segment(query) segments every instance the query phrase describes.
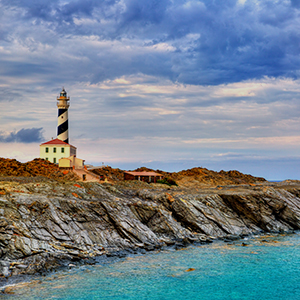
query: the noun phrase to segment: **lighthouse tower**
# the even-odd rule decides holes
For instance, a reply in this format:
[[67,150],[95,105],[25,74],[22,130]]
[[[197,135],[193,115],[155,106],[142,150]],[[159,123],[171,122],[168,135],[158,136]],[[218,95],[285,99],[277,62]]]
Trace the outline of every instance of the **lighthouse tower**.
[[[84,160],[80,159],[76,157],[76,152],[77,148],[69,144],[68,129],[68,114],[69,102],[70,98],[67,97],[67,93],[63,87],[59,97],[57,97],[58,117],[57,138],[41,144],[40,147],[40,158],[50,162],[56,164],[61,168],[66,168],[68,171],[72,169],[84,169]],[[81,171],[82,180],[86,180],[87,175],[85,172],[82,176]]]
[[57,137],[58,139],[64,141],[65,143],[69,143],[68,126],[68,109],[70,105],[68,101],[70,100],[70,97],[67,97],[67,93],[64,88],[63,88],[60,94],[60,97],[57,97],[58,103],[57,101],[58,113],[58,118]]

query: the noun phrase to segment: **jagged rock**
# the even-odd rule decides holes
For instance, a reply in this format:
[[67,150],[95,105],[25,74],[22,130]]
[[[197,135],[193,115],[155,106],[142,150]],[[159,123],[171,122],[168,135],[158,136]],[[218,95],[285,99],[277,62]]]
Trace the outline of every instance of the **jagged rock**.
[[10,268],[10,262],[8,261],[0,260],[0,275],[4,277],[6,277],[10,276],[11,273]]
[[[128,253],[135,253],[149,251],[172,245],[177,249],[195,242],[210,242],[214,239],[221,238],[225,241],[230,242],[246,235],[259,232],[288,232],[300,228],[300,182],[290,182],[282,184],[264,183],[253,186],[247,185],[205,189],[182,189],[177,187],[171,190],[158,185],[152,184],[136,190],[133,186],[117,185],[112,189],[98,183],[80,183],[80,187],[72,182],[57,183],[42,181],[22,184],[15,182],[0,182],[0,273],[3,278],[14,275],[41,273],[82,261],[95,264],[94,258],[101,255],[122,257]],[[81,197],[74,197],[71,193],[75,193]]]

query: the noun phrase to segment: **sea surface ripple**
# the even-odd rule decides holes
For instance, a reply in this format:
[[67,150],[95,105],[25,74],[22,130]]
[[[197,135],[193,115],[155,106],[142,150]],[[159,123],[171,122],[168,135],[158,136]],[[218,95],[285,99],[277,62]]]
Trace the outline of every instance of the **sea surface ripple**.
[[258,236],[230,243],[219,241],[209,245],[190,246],[180,250],[169,249],[157,252],[131,256],[108,263],[78,267],[41,278],[29,284],[18,286],[14,289],[15,294],[0,296],[1,299],[59,299],[63,300],[88,299],[174,299],[178,300],[185,299],[218,300],[236,299],[240,300],[275,299],[300,299],[300,233],[286,235],[270,235]]

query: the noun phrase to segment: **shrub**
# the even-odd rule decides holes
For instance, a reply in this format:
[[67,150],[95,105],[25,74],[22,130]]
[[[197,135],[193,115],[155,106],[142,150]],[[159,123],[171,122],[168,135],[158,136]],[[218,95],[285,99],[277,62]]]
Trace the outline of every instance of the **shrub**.
[[175,180],[174,180],[170,178],[165,178],[161,180],[157,180],[157,183],[165,184],[171,186],[178,186],[178,185]]

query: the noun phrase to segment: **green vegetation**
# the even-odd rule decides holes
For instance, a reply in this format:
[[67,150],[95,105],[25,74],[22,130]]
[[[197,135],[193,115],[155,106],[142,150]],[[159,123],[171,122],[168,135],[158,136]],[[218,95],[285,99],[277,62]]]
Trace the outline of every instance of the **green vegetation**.
[[162,180],[157,180],[157,183],[165,184],[171,186],[178,186],[178,185],[175,180],[174,180],[170,178],[165,178]]

